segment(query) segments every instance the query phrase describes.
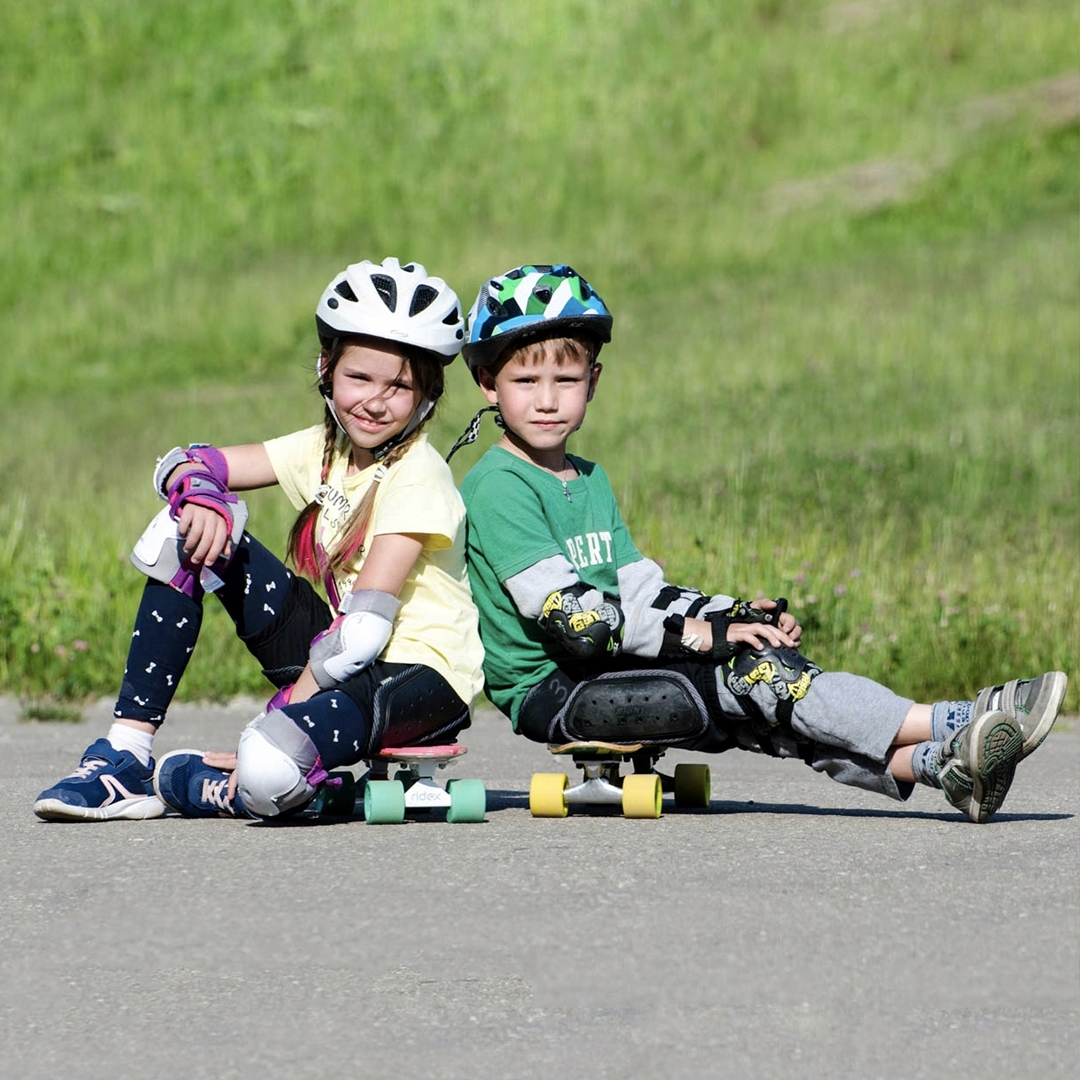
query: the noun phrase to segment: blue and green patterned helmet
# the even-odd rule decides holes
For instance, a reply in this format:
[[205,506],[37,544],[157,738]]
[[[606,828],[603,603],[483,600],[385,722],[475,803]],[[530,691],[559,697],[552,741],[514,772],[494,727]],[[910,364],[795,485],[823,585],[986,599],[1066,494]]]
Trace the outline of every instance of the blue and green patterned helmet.
[[611,339],[612,317],[598,293],[567,264],[552,265],[525,265],[488,280],[481,288],[467,319],[467,335],[462,355],[475,378],[476,368],[492,366],[507,347],[550,336],[583,332],[595,339],[597,350]]

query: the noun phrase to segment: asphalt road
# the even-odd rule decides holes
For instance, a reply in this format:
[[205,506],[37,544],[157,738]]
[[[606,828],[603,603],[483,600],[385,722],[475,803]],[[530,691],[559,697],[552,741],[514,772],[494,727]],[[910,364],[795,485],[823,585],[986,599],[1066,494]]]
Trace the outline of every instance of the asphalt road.
[[[526,797],[531,773],[560,767],[543,748],[516,738],[498,715],[482,713],[466,735],[470,753],[452,770],[486,781],[489,805],[485,823],[449,825],[438,816],[378,827],[357,819],[272,826],[246,821],[180,819],[69,825],[40,823],[30,811],[35,794],[72,768],[85,745],[107,729],[107,706],[92,708],[81,724],[22,724],[14,701],[0,704],[0,1075],[16,1080],[159,1076],[176,1079],[434,1076],[440,1080],[577,1076],[596,1078],[965,1078],[995,1080],[1075,1076],[1080,1028],[1080,741],[1075,722],[1060,727],[1020,769],[1004,810],[987,826],[970,825],[927,788],[902,805],[838,785],[800,765],[735,752],[713,759],[713,801],[709,811],[667,811],[659,821],[630,821],[608,812],[575,812],[563,820],[532,819]],[[228,747],[256,705],[239,701],[228,708],[177,706],[158,740],[158,753],[181,746]]]

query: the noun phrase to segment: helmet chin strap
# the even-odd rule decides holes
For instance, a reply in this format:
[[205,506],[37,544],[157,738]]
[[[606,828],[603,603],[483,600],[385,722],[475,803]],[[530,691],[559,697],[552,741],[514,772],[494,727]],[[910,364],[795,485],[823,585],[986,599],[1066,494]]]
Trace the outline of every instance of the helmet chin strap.
[[[428,398],[422,398],[413,414],[403,430],[378,446],[370,450],[376,461],[380,460],[395,447],[412,434],[427,417],[435,406],[435,401]],[[323,398],[341,433],[348,438],[348,434],[341,421],[330,394],[324,393]]]

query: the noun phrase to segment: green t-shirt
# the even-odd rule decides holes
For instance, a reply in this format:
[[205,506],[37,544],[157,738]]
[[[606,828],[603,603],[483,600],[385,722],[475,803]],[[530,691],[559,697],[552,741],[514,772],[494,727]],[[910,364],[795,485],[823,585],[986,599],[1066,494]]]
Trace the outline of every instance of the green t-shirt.
[[606,474],[598,464],[572,456],[568,458],[580,475],[565,486],[558,478],[499,447],[492,447],[465,477],[460,489],[467,509],[466,556],[473,597],[479,612],[481,635],[485,649],[484,669],[487,695],[517,725],[517,713],[528,690],[547,677],[568,654],[533,619],[520,614],[503,583],[542,560],[561,554],[570,560],[583,583],[617,598],[619,568],[642,558],[630,538]]

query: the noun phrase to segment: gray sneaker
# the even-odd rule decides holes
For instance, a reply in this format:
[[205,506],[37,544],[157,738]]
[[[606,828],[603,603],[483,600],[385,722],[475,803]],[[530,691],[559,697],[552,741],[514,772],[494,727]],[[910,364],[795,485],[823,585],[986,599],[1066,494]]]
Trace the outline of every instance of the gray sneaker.
[[974,719],[943,745],[939,755],[938,776],[947,800],[977,823],[985,823],[1001,806],[1009,789],[1023,746],[1023,734],[1018,722],[1000,711],[989,711]]
[[1061,671],[1051,671],[1031,680],[1013,680],[1001,685],[982,689],[977,696],[973,714],[976,718],[986,712],[1001,711],[1019,724],[1023,737],[1022,759],[1033,752],[1044,740],[1055,722],[1067,688],[1067,676]]

